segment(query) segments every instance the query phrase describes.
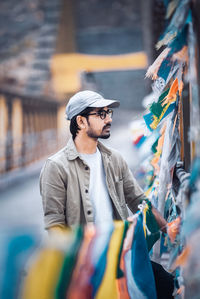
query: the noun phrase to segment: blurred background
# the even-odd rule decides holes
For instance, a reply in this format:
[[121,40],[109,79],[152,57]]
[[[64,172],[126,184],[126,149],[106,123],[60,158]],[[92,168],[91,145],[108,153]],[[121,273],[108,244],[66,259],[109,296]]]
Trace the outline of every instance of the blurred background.
[[39,173],[46,158],[65,145],[69,136],[68,124],[65,118],[65,107],[70,97],[77,91],[87,89],[99,92],[106,98],[120,99],[121,104],[120,108],[114,111],[114,115],[111,136],[105,143],[119,150],[127,161],[134,174],[140,162],[138,154],[132,143],[132,132],[131,123],[141,117],[144,110],[144,99],[149,93],[151,88],[149,79],[144,79],[147,68],[154,60],[159,53],[155,51],[155,45],[164,27],[165,6],[163,1],[157,0],[140,1],[132,0],[35,0],[7,1],[0,0],[0,145],[0,180],[1,214],[6,220],[11,219],[17,223],[20,218],[24,218],[25,224],[29,222],[43,225],[43,220],[41,200],[39,192]]
[[[117,99],[122,104],[114,112],[110,138],[102,142],[116,149],[121,153],[141,186],[151,192],[152,198],[164,202],[169,197],[172,204],[166,208],[175,217],[179,215],[178,204],[183,204],[182,211],[184,219],[187,203],[192,203],[185,221],[185,232],[171,252],[170,260],[180,253],[187,237],[193,251],[186,264],[184,280],[181,276],[182,269],[177,272],[177,286],[187,285],[185,299],[199,298],[200,274],[199,252],[200,162],[200,26],[199,20],[200,0],[40,0],[0,0],[0,245],[0,298],[16,299],[21,277],[26,276],[26,262],[45,240],[42,203],[39,187],[39,177],[42,166],[47,158],[66,145],[70,135],[68,122],[65,118],[65,108],[71,96],[81,90],[87,89],[99,92],[106,98]],[[155,134],[145,132],[143,116],[148,110],[148,104],[153,103],[153,92],[162,90],[162,83],[169,87],[172,83],[172,78],[175,73],[181,83],[184,78],[184,87],[177,112],[176,124],[180,121],[179,132],[173,133],[163,147],[164,156],[157,142],[164,136],[154,130]],[[179,53],[178,64],[174,66],[172,57],[163,56],[163,46],[167,46],[169,51],[175,54]],[[152,77],[162,69],[158,77],[154,76],[155,84],[149,79],[145,78],[146,70],[155,61]],[[164,166],[170,155],[174,166],[159,170],[161,156]],[[172,188],[168,184],[164,170],[173,177]],[[164,111],[155,108],[153,116],[159,117]],[[155,158],[153,171],[149,163],[151,157]],[[162,242],[157,244],[156,255],[162,248]],[[162,40],[160,50],[156,50],[155,44]],[[178,169],[179,175],[174,176],[174,171],[179,161]],[[191,171],[191,178],[189,188],[186,184]],[[178,147],[179,143],[179,134],[181,143],[180,156]],[[55,240],[56,248],[63,245]],[[175,197],[168,188],[176,190]],[[179,70],[177,75],[175,70],[177,66]],[[184,298],[177,295],[177,299]],[[171,81],[167,82],[169,76]]]

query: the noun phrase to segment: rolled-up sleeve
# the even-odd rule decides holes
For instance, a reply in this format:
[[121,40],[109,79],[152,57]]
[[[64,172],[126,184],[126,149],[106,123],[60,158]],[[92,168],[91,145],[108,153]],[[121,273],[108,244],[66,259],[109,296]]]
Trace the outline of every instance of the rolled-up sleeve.
[[40,177],[40,191],[42,198],[43,205],[44,215],[45,228],[47,229],[56,225],[64,226],[66,221],[65,219],[66,199],[66,178],[64,178],[61,170],[58,166],[56,162],[51,160],[47,160],[41,172]]

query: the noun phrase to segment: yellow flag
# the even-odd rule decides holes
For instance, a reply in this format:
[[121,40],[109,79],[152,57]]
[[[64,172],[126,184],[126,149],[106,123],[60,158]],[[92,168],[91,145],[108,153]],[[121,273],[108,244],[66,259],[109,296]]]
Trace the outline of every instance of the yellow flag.
[[105,273],[103,279],[96,296],[95,298],[99,299],[103,299],[108,298],[117,299],[119,294],[118,293],[117,282],[116,277],[117,273],[118,259],[122,240],[124,228],[124,222],[120,221],[116,221],[114,224],[115,229],[114,230],[111,238],[109,247],[107,255],[107,263]]

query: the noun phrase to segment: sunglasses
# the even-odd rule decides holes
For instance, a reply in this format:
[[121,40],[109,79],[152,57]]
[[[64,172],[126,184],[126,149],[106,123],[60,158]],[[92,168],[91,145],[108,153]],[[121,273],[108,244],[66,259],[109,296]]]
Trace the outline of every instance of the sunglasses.
[[96,115],[99,116],[103,121],[105,119],[107,115],[111,118],[112,118],[113,114],[113,110],[111,109],[107,109],[109,110],[101,110],[97,112],[93,113],[89,113],[86,115]]

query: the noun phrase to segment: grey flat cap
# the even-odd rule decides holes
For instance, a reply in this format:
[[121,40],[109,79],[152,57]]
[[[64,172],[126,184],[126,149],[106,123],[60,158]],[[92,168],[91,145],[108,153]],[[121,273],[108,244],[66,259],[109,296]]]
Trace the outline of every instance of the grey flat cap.
[[88,107],[92,107],[96,108],[107,107],[114,108],[119,107],[120,103],[119,101],[115,100],[106,99],[104,98],[99,94],[93,91],[87,90],[83,91],[81,91],[77,93],[73,96],[70,99],[66,107],[66,111],[67,119],[70,120],[76,115],[77,115],[82,112],[82,111]]

